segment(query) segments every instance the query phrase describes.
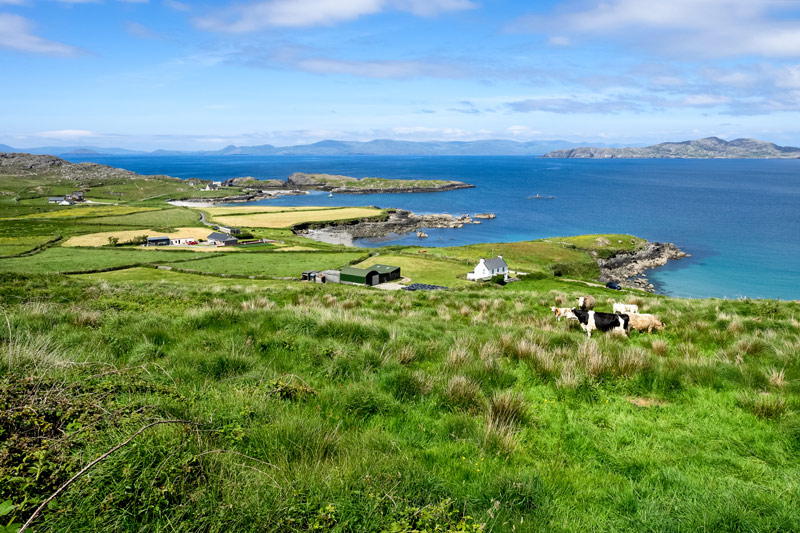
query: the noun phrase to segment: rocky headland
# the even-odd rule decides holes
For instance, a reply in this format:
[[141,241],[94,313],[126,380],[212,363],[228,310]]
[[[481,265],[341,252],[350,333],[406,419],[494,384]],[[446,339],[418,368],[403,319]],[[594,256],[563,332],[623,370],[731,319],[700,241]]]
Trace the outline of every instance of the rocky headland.
[[403,234],[413,232],[418,232],[423,228],[460,228],[467,224],[472,224],[476,222],[468,215],[455,216],[448,214],[440,214],[418,215],[407,210],[389,210],[387,220],[359,220],[344,224],[333,225],[321,228],[311,228],[299,227],[294,230],[300,235],[323,242],[338,244],[352,245],[354,239],[363,238],[378,238],[393,234]]
[[650,292],[655,292],[655,286],[643,275],[646,271],[666,264],[669,260],[682,258],[691,256],[671,243],[649,242],[642,249],[631,252],[617,254],[611,258],[597,260],[600,270],[600,275],[599,279],[602,283],[615,282],[624,287],[641,289]]
[[779,146],[769,142],[752,139],[737,139],[729,142],[715,137],[677,142],[668,142],[646,147],[607,148],[581,147],[553,151],[541,156],[545,158],[589,158],[602,159],[621,158],[630,159],[663,158],[732,159],[795,159],[800,158],[800,148],[793,147]]
[[173,180],[179,181],[181,179],[163,175],[140,175],[134,172],[101,164],[85,162],[76,164],[52,155],[39,155],[23,153],[0,153],[0,174],[19,175],[49,175],[57,178],[76,181],[80,180],[95,179],[126,178]]

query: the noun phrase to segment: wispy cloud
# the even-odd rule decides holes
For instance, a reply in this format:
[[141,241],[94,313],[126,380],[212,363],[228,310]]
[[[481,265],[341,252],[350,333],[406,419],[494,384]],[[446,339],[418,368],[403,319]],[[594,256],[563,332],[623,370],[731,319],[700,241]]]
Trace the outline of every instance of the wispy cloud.
[[704,57],[724,57],[750,55],[773,57],[800,57],[800,21],[796,16],[797,3],[783,0],[672,0],[668,2],[644,2],[640,0],[607,0],[600,3],[570,0],[561,4],[556,11],[547,15],[536,14],[523,17],[515,21],[509,28],[516,31],[529,31],[549,35],[551,44],[567,45],[598,37],[607,42],[626,43],[672,55],[692,54]]
[[408,12],[420,16],[433,16],[443,12],[468,9],[476,6],[468,0],[270,0],[234,5],[226,9],[195,19],[197,26],[204,29],[234,33],[245,33],[257,31],[272,27],[301,27],[328,26],[357,19],[363,16],[376,14],[391,9]]
[[89,138],[93,138],[99,136],[94,132],[87,130],[63,129],[65,130],[60,130],[39,132],[34,134],[35,137],[50,139],[67,140],[74,141]]
[[28,19],[17,15],[0,13],[0,47],[17,51],[56,56],[75,56],[81,54],[81,50],[71,46],[37,36],[32,33],[33,25]]
[[643,108],[641,104],[633,100],[625,100],[621,99],[593,101],[562,97],[553,97],[551,98],[533,98],[510,102],[506,104],[511,111],[520,113],[537,112],[546,112],[564,114],[586,113],[593,114],[613,114],[623,112],[641,112]]

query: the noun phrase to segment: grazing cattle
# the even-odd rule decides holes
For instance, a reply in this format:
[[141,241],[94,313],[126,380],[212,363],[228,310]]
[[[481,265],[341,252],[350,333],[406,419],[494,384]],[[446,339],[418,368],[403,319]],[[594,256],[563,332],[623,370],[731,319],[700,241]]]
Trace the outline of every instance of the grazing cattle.
[[613,303],[613,312],[619,314],[630,314],[639,312],[638,305],[631,304]]
[[573,313],[571,308],[564,308],[552,307],[550,308],[559,322],[562,317],[572,320],[577,320],[577,318]]
[[581,297],[577,298],[578,302],[578,308],[588,311],[588,310],[592,310],[595,304],[595,300],[593,296],[589,295],[586,295]]
[[582,310],[573,308],[573,312],[577,318],[583,330],[586,331],[588,338],[593,330],[607,331],[614,330],[627,335],[629,317],[625,314],[618,315],[616,314]]
[[650,333],[654,330],[658,331],[664,329],[665,325],[661,322],[652,314],[631,314],[629,317],[629,329],[635,329],[639,331],[646,331]]

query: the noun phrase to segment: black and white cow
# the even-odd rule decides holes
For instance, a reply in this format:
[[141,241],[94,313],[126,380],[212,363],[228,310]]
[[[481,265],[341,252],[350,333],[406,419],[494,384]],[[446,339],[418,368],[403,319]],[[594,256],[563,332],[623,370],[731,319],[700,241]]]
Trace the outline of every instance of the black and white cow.
[[573,314],[577,317],[581,327],[586,333],[589,338],[593,330],[608,331],[613,330],[618,331],[627,335],[629,315],[625,314],[616,314],[599,312],[582,310],[577,308],[572,310]]

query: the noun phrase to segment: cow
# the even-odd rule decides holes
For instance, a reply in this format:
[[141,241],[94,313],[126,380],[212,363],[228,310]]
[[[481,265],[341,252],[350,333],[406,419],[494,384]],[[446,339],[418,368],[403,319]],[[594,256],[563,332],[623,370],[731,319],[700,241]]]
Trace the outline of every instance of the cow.
[[613,303],[613,313],[622,314],[634,314],[634,313],[638,314],[639,311],[638,306],[639,305],[631,304]]
[[562,317],[572,320],[577,320],[577,318],[573,313],[571,308],[564,308],[552,307],[550,308],[559,322]]
[[583,330],[586,331],[588,338],[593,330],[608,331],[613,330],[627,335],[629,316],[626,314],[618,314],[589,311],[578,309],[571,310],[577,318]]
[[586,295],[581,297],[577,298],[578,302],[578,308],[588,311],[588,310],[592,310],[595,304],[595,300],[593,296],[589,295]]
[[652,314],[629,314],[629,322],[628,329],[635,329],[639,331],[646,331],[650,333],[654,330],[659,331],[664,329],[665,325]]

